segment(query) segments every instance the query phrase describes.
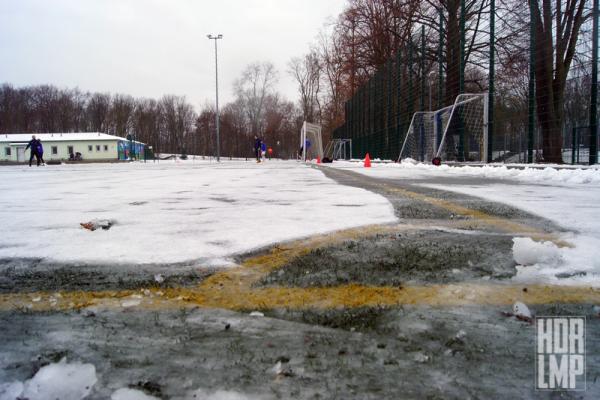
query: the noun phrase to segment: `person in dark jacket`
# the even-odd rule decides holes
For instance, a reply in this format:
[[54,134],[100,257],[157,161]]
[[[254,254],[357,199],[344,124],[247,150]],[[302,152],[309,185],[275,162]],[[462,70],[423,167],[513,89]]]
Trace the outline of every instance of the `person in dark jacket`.
[[261,140],[256,134],[254,137],[254,150],[256,158],[257,163],[260,163],[261,159]]
[[28,143],[25,150],[29,149],[30,147],[30,155],[29,166],[31,167],[32,162],[34,157],[36,158],[38,167],[40,164],[40,156],[38,152],[40,147],[41,147],[41,142],[37,139],[35,135],[32,135],[32,138]]
[[43,155],[44,151],[42,143],[40,139],[38,139],[38,142],[37,151],[39,159],[38,160],[38,164],[39,166],[39,161],[41,161],[42,165],[45,166],[45,162],[43,158]]

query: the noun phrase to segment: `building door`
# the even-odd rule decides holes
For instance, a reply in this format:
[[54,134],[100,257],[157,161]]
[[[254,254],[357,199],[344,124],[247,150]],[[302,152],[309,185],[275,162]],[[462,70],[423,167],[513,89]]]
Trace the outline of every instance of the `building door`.
[[25,152],[25,147],[17,147],[17,161],[20,162],[24,162],[26,161]]

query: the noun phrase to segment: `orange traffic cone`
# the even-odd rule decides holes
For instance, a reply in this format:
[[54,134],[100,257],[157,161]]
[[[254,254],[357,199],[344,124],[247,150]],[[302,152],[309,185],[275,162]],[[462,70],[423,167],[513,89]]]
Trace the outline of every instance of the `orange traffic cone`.
[[319,156],[317,156],[316,163],[319,164],[321,163],[321,160]]
[[371,166],[371,162],[370,158],[369,153],[367,153],[365,158],[364,161],[364,167],[366,168],[370,168]]

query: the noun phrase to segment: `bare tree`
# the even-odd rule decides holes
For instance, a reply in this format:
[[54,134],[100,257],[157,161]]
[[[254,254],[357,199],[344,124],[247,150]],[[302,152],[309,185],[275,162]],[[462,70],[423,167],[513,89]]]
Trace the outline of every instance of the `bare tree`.
[[277,79],[277,75],[274,65],[268,61],[261,63],[255,63],[248,65],[242,74],[241,78],[235,82],[234,88],[238,98],[243,103],[251,128],[251,135],[262,135],[265,100],[268,94],[272,92]]
[[303,57],[295,57],[289,63],[289,72],[297,83],[300,96],[300,103],[304,120],[321,124],[321,107],[319,98],[321,85],[321,76],[322,66],[318,55],[314,50]]
[[576,50],[577,42],[580,30],[583,24],[591,15],[590,9],[586,9],[586,0],[530,0],[533,13],[531,17],[536,26],[535,60],[537,114],[541,126],[543,138],[543,156],[545,161],[555,163],[562,163],[562,128],[564,116],[564,98],[567,78]]

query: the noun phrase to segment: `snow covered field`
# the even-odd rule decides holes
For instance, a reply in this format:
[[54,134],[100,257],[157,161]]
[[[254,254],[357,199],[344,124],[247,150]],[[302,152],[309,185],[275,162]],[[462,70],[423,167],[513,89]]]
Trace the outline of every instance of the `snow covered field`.
[[[455,167],[444,165],[437,167],[431,165],[407,163],[373,164],[372,168],[363,168],[361,163],[335,162],[334,167],[348,169],[377,178],[419,180],[418,184],[432,188],[458,192],[510,205],[551,220],[569,231],[562,238],[576,247],[557,249],[551,242],[545,245],[534,243],[526,239],[516,239],[514,249],[516,262],[526,264],[519,266],[515,281],[600,286],[600,184],[600,170],[596,168],[584,169],[558,169],[554,168],[536,169],[509,169],[505,167],[486,166],[482,167]],[[482,178],[476,183],[461,184],[462,178]]]
[[[158,163],[107,164],[83,164],[40,167],[10,166],[0,168],[0,257],[37,257],[59,262],[130,263],[163,263],[186,262],[204,265],[225,265],[232,255],[278,242],[320,233],[364,225],[395,222],[392,205],[383,197],[361,189],[342,186],[325,177],[322,172],[296,162],[272,161],[257,165],[253,162],[227,161],[220,164],[189,160],[185,162],[165,161]],[[79,225],[96,219],[114,220],[114,225],[108,230],[87,231]]]

